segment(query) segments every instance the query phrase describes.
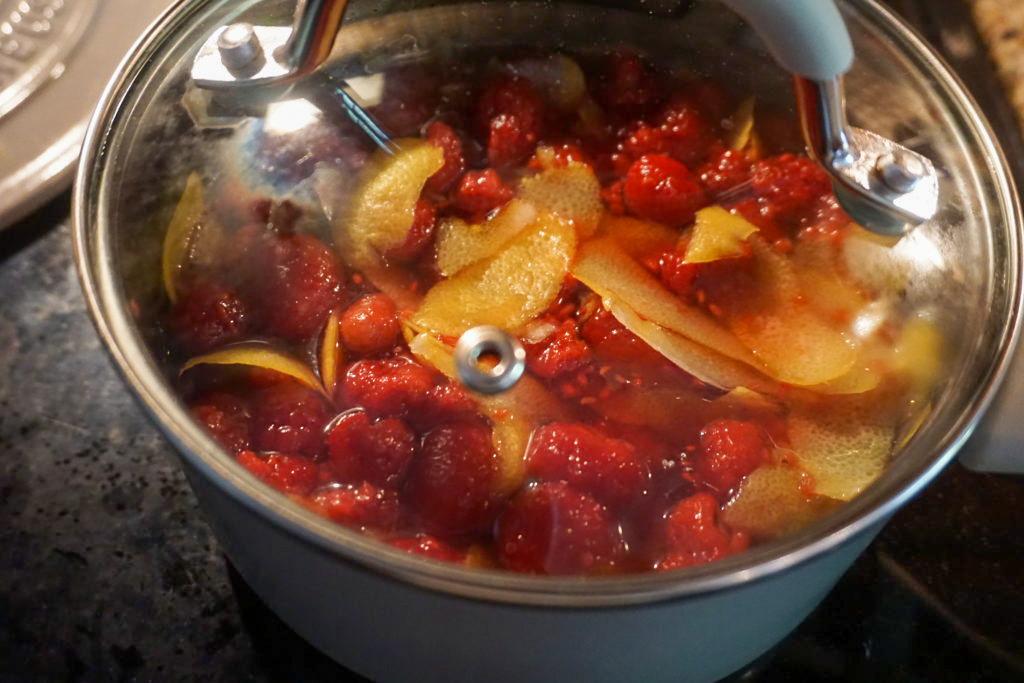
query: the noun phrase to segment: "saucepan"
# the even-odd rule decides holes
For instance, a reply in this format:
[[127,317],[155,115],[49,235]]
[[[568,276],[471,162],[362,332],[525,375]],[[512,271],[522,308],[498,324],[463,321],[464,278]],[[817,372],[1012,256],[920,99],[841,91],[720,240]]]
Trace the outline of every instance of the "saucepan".
[[[278,1],[179,0],[138,41],[110,82],[89,128],[74,193],[75,249],[83,288],[99,332],[129,385],[176,448],[203,510],[232,563],[267,604],[313,645],[361,674],[380,680],[715,680],[745,665],[779,641],[812,611],[890,517],[949,462],[977,424],[1003,377],[1016,340],[1021,302],[1020,208],[1000,147],[974,102],[940,58],[908,27],[876,0],[724,2],[436,2],[355,0],[348,3]],[[375,97],[374,75],[443,52],[463,51],[486,63],[488,53],[635,54],[669,72],[686,73],[756,97],[763,143],[805,152],[827,170],[842,208],[885,243],[882,260],[857,259],[849,267],[882,277],[894,263],[907,274],[896,295],[902,307],[926,317],[943,341],[942,367],[882,474],[851,499],[797,530],[710,563],[667,571],[584,576],[523,575],[490,567],[443,563],[401,550],[327,519],[260,481],[201,427],[179,397],[181,371],[167,338],[162,252],[185,179],[193,171],[222,185],[218,200],[287,192],[295,203],[327,210],[314,170],[322,155],[350,153],[299,135],[307,110],[279,106],[317,82],[316,106],[386,147],[394,141],[358,103]]]

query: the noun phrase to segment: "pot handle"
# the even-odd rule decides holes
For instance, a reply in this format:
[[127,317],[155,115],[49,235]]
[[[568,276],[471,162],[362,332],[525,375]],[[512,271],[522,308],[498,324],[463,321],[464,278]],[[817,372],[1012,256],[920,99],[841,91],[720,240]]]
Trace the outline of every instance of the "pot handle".
[[774,57],[783,68],[805,78],[816,81],[827,81],[838,77],[849,69],[853,60],[853,47],[847,28],[833,0],[721,0],[757,30]]

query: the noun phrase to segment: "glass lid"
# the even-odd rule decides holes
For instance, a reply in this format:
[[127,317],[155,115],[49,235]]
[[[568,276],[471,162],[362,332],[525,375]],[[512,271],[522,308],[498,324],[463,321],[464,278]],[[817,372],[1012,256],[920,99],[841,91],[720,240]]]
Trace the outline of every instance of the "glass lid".
[[[135,385],[169,428],[203,463],[282,515],[370,562],[395,566],[398,551],[477,569],[613,578],[685,569],[697,577],[824,548],[890,512],[946,461],[973,426],[1013,339],[1019,287],[1016,207],[999,153],[966,95],[918,40],[873,2],[840,2],[857,57],[844,82],[848,123],[922,155],[935,169],[938,202],[934,217],[898,236],[877,235],[852,219],[842,185],[807,155],[791,74],[779,67],[750,26],[719,2],[666,2],[642,13],[614,3],[386,3],[352,0],[329,56],[314,36],[292,65],[273,50],[294,50],[292,2],[181,2],[128,64],[99,117],[85,171],[87,214],[101,225],[96,257],[110,273],[103,298],[122,325],[114,345],[137,344]],[[869,169],[872,182],[914,188],[907,164]],[[832,96],[821,82],[805,97]],[[339,14],[343,3],[309,3]]]

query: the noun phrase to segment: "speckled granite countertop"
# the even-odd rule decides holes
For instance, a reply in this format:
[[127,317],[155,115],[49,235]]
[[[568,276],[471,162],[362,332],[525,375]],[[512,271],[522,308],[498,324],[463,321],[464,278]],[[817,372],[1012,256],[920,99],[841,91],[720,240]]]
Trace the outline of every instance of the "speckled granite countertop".
[[[0,362],[0,683],[43,680],[95,681],[118,680],[356,680],[355,676],[312,650],[271,615],[228,566],[196,506],[172,450],[131,397],[103,351],[85,311],[71,262],[66,196],[0,237]],[[807,622],[737,680],[766,682],[798,680],[861,681],[1024,681],[1024,536],[1019,532],[1024,479],[977,474],[954,465],[898,515]],[[1013,120],[996,90],[982,47],[963,50],[965,7],[956,1],[957,16],[942,2],[942,16],[928,7],[938,3],[908,1],[895,3],[931,37],[942,37],[944,22],[953,21],[958,48],[950,54],[997,127]],[[1020,164],[1021,137],[1008,134],[1003,140]]]

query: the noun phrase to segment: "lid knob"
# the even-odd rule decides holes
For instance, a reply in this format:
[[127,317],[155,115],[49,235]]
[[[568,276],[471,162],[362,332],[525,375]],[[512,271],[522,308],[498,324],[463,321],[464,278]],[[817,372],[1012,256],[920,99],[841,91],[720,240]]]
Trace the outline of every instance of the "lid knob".
[[[455,347],[454,356],[456,371],[459,378],[467,387],[479,393],[492,394],[503,392],[513,387],[523,375],[525,368],[525,350],[519,340],[496,326],[478,326],[468,330],[461,335]],[[480,359],[485,356],[495,356],[498,362],[491,367],[481,367]]]
[[224,65],[233,72],[237,72],[252,69],[263,56],[262,47],[252,24],[241,22],[228,25],[219,35],[217,39],[217,48]]

